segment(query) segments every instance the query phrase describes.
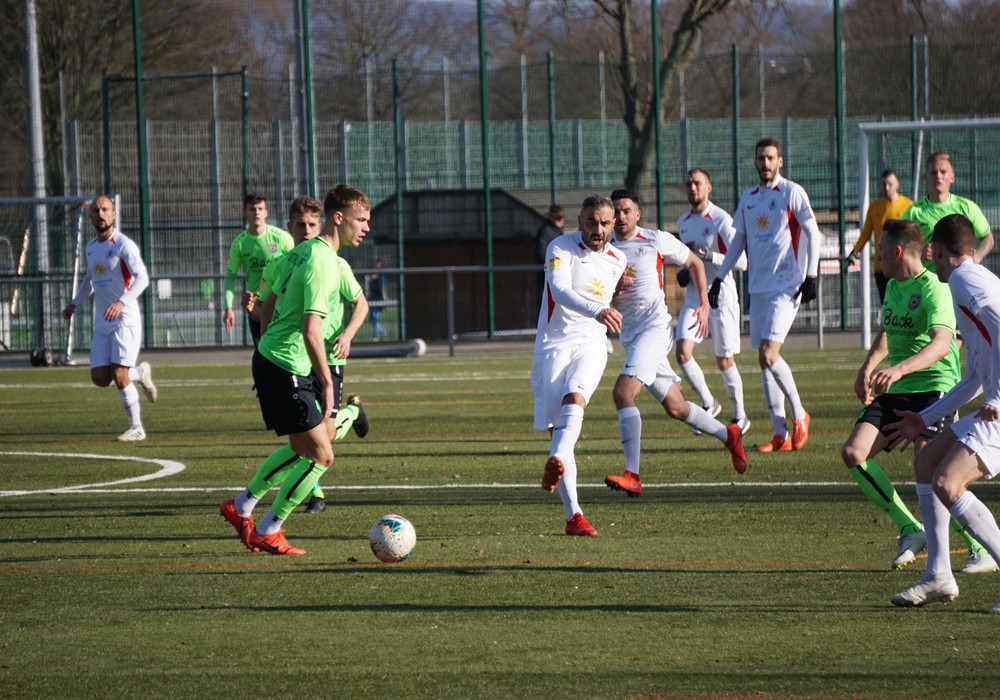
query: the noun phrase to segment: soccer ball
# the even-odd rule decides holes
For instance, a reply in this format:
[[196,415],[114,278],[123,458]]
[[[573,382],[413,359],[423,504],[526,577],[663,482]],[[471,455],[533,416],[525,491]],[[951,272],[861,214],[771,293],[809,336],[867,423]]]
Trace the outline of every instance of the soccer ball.
[[416,541],[415,529],[409,520],[399,515],[389,514],[378,519],[370,529],[369,543],[372,551],[377,558],[384,562],[396,562],[406,560],[413,551]]

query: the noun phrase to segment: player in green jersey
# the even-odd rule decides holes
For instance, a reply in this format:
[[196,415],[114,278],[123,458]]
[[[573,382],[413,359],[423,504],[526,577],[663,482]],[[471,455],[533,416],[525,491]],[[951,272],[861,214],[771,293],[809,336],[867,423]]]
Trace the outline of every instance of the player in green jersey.
[[[223,322],[228,335],[235,324],[235,315],[233,309],[236,276],[240,269],[244,270],[246,278],[246,290],[255,292],[260,288],[261,274],[271,257],[285,253],[294,247],[294,242],[289,233],[266,222],[268,214],[266,200],[261,194],[251,193],[244,198],[244,215],[248,226],[235,238],[230,247],[224,282],[224,303]],[[251,318],[249,322],[250,331],[255,345],[259,342],[261,332],[259,323]]]
[[925,172],[927,195],[912,204],[903,215],[903,219],[917,222],[923,230],[925,245],[923,252],[923,264],[929,271],[934,272],[931,256],[931,237],[935,224],[947,215],[958,213],[967,217],[972,223],[977,239],[977,244],[974,261],[979,264],[994,247],[994,238],[989,223],[978,205],[966,198],[950,193],[950,187],[955,181],[955,173],[949,154],[944,151],[936,151],[928,157]]
[[[305,550],[291,546],[283,536],[283,522],[306,497],[334,460],[326,418],[335,410],[334,383],[327,360],[326,323],[340,294],[340,269],[334,244],[343,229],[367,232],[371,206],[366,194],[349,187],[340,199],[327,197],[325,222],[319,236],[296,247],[284,257],[261,309],[262,337],[254,357],[254,377],[265,423],[280,435],[289,434],[289,445],[278,449],[265,460],[246,489],[235,498],[222,503],[219,510],[236,529],[242,542],[251,550],[282,554],[305,554]],[[256,526],[251,513],[261,497],[275,484],[282,484],[268,514]]]
[[[926,536],[921,526],[897,494],[890,480],[874,460],[875,455],[889,446],[884,426],[897,420],[896,410],[920,411],[936,401],[960,379],[961,372],[958,353],[954,340],[956,324],[950,289],[922,266],[923,233],[915,222],[892,219],[884,224],[878,247],[882,270],[889,279],[882,308],[882,327],[857,375],[854,388],[856,394],[865,406],[841,452],[844,462],[868,499],[888,514],[899,529],[898,552],[892,563],[893,568],[904,567],[925,546]],[[944,426],[935,425],[914,442],[914,455]],[[956,527],[966,538],[972,552],[982,548],[956,523]],[[877,370],[883,359],[888,359],[889,366]],[[967,566],[979,564],[970,557]]]

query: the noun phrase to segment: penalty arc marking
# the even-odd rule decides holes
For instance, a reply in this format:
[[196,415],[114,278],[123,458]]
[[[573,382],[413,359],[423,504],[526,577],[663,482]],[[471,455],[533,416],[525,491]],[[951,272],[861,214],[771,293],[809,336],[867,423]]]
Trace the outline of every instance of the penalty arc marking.
[[171,460],[95,454],[62,453],[22,452],[0,452],[0,455],[49,457],[81,459],[98,459],[149,463],[159,465],[160,469],[155,472],[134,477],[106,482],[68,486],[54,488],[30,490],[8,490],[0,491],[0,497],[19,496],[38,494],[70,493],[96,488],[122,485],[159,479],[171,476],[184,471],[186,467],[183,463]]

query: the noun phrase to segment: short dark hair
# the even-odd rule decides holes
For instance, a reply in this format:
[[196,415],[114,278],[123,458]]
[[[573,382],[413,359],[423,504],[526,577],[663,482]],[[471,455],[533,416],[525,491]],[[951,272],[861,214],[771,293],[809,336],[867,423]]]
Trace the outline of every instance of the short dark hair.
[[975,254],[977,241],[973,225],[969,219],[961,214],[951,214],[940,219],[934,227],[931,239],[932,243],[940,243],[950,254],[960,256],[971,256]]
[[261,194],[256,192],[252,192],[247,194],[244,198],[243,203],[244,208],[251,205],[255,205],[262,202],[266,204],[266,198]]
[[699,167],[695,167],[687,170],[686,176],[689,177],[696,174],[703,174],[711,185],[711,178],[709,173],[704,169]]
[[895,176],[898,180],[899,178],[897,173],[894,169],[888,168],[883,170],[879,176],[880,180],[886,179],[890,176]]
[[593,194],[585,198],[581,206],[581,212],[588,209],[595,208],[606,207],[614,210],[614,205],[611,199],[603,195],[597,194]]
[[912,256],[919,257],[926,244],[922,228],[916,222],[898,219],[889,219],[883,226],[883,231],[891,240],[893,244],[902,246],[905,252]]
[[365,193],[358,189],[345,184],[338,184],[328,192],[324,200],[323,207],[325,214],[329,215],[337,210],[343,213],[356,204],[367,210],[371,210],[371,203],[369,198]]
[[557,204],[551,204],[548,210],[548,215],[550,219],[555,218],[565,218],[565,210],[561,205]]
[[756,144],[754,151],[755,155],[760,148],[772,147],[776,148],[778,155],[781,156],[781,146],[779,141],[770,137],[761,138]]
[[611,200],[630,199],[638,205],[640,204],[640,198],[634,191],[624,188],[619,188],[612,191],[610,198]]
[[315,214],[320,216],[323,212],[323,207],[321,203],[312,197],[306,196],[300,196],[291,203],[289,210],[289,219],[293,219],[297,215]]

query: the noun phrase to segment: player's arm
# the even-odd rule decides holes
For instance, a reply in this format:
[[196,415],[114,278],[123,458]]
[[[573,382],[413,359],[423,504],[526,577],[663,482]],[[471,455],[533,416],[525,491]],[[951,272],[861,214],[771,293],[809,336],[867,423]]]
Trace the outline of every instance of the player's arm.
[[691,281],[699,297],[699,306],[694,309],[694,321],[689,329],[696,330],[698,337],[705,337],[708,332],[708,321],[709,309],[707,283],[704,264],[700,258],[692,251],[688,251],[688,256],[684,266],[690,271]]
[[710,284],[708,295],[709,304],[713,308],[717,308],[718,302],[718,297],[722,282],[736,265],[737,261],[741,259],[746,260],[746,238],[745,225],[737,225],[737,221],[742,222],[744,218],[742,207],[734,218],[734,233],[731,243],[721,264],[717,267],[715,279]]
[[547,254],[546,277],[553,300],[560,305],[584,315],[599,319],[597,314],[608,308],[608,304],[593,300],[579,293],[573,288],[572,273],[572,253],[551,244]]
[[995,243],[994,236],[990,229],[983,238],[978,240],[974,260],[977,263],[981,263],[991,251],[993,248]]
[[240,256],[240,235],[232,243],[230,247],[229,256],[225,271],[224,284],[224,303],[223,320],[226,331],[229,333],[235,324],[235,315],[232,308],[234,302],[236,277],[242,263]]
[[72,316],[76,309],[83,300],[92,294],[94,290],[92,281],[89,269],[84,278],[81,282],[77,290],[75,295],[71,301],[64,309],[62,313],[64,319],[69,320]]
[[363,324],[369,313],[369,304],[364,294],[362,292],[352,301],[354,308],[350,321],[339,336],[333,340],[333,350],[338,358],[344,359],[348,358],[350,354],[351,344],[356,334]]
[[[727,253],[733,245],[736,235],[736,230],[732,223],[732,219],[727,216],[724,221],[717,234],[717,240],[724,242]],[[741,250],[740,255],[732,267],[732,270],[746,271],[747,267],[747,259],[745,250]],[[718,252],[713,252],[711,261],[717,268],[722,265],[725,259],[725,254]]]
[[871,378],[871,384],[880,394],[888,391],[892,384],[908,374],[930,367],[949,353],[954,335],[952,329],[941,327],[933,327],[928,330],[930,341],[916,353],[896,364],[878,371]]
[[334,394],[332,378],[327,361],[325,342],[323,331],[324,317],[314,313],[305,313],[303,317],[302,331],[307,352],[310,358],[313,370],[323,389],[321,401],[321,409],[324,416],[329,415],[334,403]]
[[872,400],[871,389],[872,385],[870,377],[872,373],[888,354],[887,343],[884,330],[880,330],[873,341],[867,357],[858,371],[854,387],[855,394],[864,405],[870,404]]
[[263,302],[257,305],[259,309],[259,319],[262,336],[272,319],[275,305],[277,298],[273,291],[268,293]]

